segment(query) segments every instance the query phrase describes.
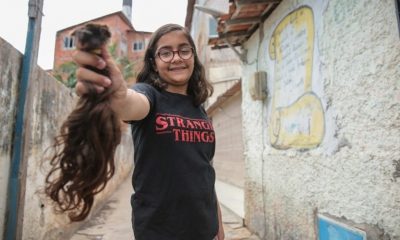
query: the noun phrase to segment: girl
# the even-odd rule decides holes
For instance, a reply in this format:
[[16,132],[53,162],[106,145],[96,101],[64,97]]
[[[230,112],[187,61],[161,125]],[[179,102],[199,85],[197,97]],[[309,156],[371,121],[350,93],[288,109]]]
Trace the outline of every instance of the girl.
[[[212,94],[212,87],[205,77],[204,69],[197,56],[194,42],[187,30],[179,25],[168,24],[161,27],[153,34],[144,57],[144,66],[137,78],[137,82],[132,89],[128,89],[122,76],[107,50],[103,48],[102,57],[82,51],[75,51],[74,60],[78,65],[76,90],[79,95],[87,93],[90,87],[94,87],[99,94],[106,89],[113,89],[110,99],[111,108],[120,119],[131,124],[135,150],[134,158],[135,166],[132,183],[135,191],[131,198],[133,229],[137,240],[173,240],[184,239],[201,240],[224,239],[224,234],[219,206],[214,189],[215,173],[211,163],[215,148],[215,138],[212,125],[201,105]],[[87,65],[101,69],[107,68],[110,78],[90,70]]]

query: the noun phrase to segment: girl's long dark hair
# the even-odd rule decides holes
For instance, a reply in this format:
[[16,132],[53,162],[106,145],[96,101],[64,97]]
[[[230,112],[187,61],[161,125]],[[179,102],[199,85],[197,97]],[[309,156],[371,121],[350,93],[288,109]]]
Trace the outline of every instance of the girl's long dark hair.
[[191,46],[194,50],[194,68],[193,73],[189,81],[188,87],[187,94],[193,98],[193,103],[197,106],[205,102],[208,97],[213,93],[213,88],[206,78],[205,72],[204,68],[199,59],[196,52],[196,48],[193,40],[186,28],[176,24],[166,24],[154,32],[149,42],[149,44],[144,57],[144,65],[142,69],[139,73],[137,78],[137,82],[143,82],[148,83],[152,85],[158,89],[165,89],[167,85],[158,75],[154,68],[155,62],[155,52],[157,48],[157,44],[160,38],[166,34],[175,31],[182,31],[187,38]]
[[[113,175],[115,170],[114,159],[114,155],[116,148],[120,142],[121,136],[121,122],[111,108],[109,99],[113,92],[111,88],[100,94],[96,93],[96,90],[88,85],[89,92],[79,98],[76,108],[70,114],[65,122],[61,125],[60,133],[55,139],[53,147],[54,154],[50,160],[51,169],[46,178],[45,192],[56,204],[61,212],[69,212],[69,217],[71,221],[80,221],[85,219],[88,215],[94,203],[94,196],[105,188],[106,184]],[[81,50],[90,51],[100,48],[101,45],[106,43],[110,36],[107,26],[88,24],[83,28],[75,32],[76,37],[80,44]],[[102,74],[108,74],[106,70]]]

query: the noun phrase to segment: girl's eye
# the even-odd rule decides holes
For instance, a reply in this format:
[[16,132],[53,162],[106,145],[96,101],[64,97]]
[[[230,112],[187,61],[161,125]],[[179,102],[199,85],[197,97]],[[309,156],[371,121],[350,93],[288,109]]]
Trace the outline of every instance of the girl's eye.
[[186,55],[191,53],[191,49],[181,49],[178,51],[182,54]]
[[163,57],[170,57],[172,55],[172,51],[162,51],[158,53],[160,54],[159,55]]

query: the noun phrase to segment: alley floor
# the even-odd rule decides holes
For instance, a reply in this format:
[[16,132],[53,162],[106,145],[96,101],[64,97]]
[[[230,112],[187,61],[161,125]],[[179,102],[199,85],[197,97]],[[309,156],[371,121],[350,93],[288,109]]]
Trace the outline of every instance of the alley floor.
[[[116,240],[134,239],[131,227],[131,208],[129,200],[132,192],[131,179],[127,178],[120,186],[113,195],[96,214],[96,215],[72,236],[71,240]],[[256,236],[252,236],[250,232],[243,226],[243,219],[221,204],[226,240],[259,240]]]

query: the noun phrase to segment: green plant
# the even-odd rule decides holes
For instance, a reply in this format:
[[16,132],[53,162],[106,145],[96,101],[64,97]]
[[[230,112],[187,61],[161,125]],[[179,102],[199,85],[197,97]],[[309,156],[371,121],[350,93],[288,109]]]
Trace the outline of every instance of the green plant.
[[76,84],[76,72],[77,66],[74,62],[70,61],[62,64],[57,68],[53,74],[53,75],[57,80],[61,82],[69,88],[74,88]]
[[135,69],[134,71],[135,61],[131,61],[126,55],[124,56],[118,56],[117,53],[117,45],[118,44],[114,43],[110,45],[109,46],[108,50],[115,60],[120,69],[124,79],[128,80],[128,79],[136,76]]
[[[55,70],[53,74],[54,77],[69,88],[74,88],[76,84],[76,72],[77,66],[74,62],[70,61],[62,64],[57,68]],[[111,55],[114,59],[119,67],[124,78],[127,80],[133,77],[137,77],[134,68],[136,61],[132,61],[126,56],[117,56],[117,45],[118,44],[114,43],[110,45],[108,49]]]

